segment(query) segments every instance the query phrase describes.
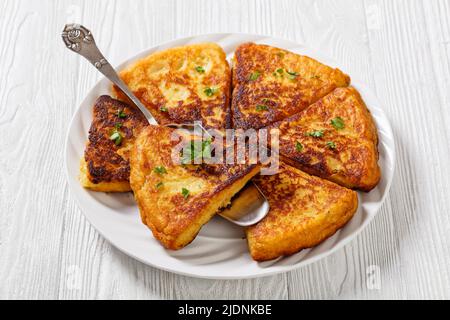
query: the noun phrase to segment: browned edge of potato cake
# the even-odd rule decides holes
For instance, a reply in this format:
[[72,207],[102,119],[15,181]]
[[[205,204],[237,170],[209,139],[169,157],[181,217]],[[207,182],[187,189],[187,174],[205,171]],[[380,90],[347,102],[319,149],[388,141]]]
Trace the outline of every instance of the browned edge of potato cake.
[[246,233],[250,254],[255,261],[265,261],[293,254],[303,249],[314,247],[331,236],[352,218],[358,207],[358,200],[356,192],[323,179],[308,174],[281,162],[279,174],[269,176],[258,176],[253,180],[267,197],[270,205],[270,210],[267,216],[257,224],[246,229]]
[[282,159],[292,165],[310,174],[324,178],[349,188],[364,191],[370,191],[378,184],[381,174],[378,164],[378,139],[376,127],[371,115],[356,89],[352,87],[338,88],[301,112],[271,126],[269,130],[279,129],[280,138],[279,151]]
[[248,181],[259,172],[259,165],[252,165],[240,164],[232,165],[203,163],[198,165],[190,164],[182,165],[175,163],[172,157],[173,148],[179,142],[170,138],[174,130],[166,127],[150,125],[140,134],[135,143],[131,156],[131,166],[130,183],[139,207],[142,221],[150,228],[154,236],[166,248],[174,250],[180,249],[190,243],[196,236],[202,226],[207,222],[222,208],[227,206],[234,195],[245,186]]
[[333,68],[321,63],[314,59],[271,46],[252,43],[244,43],[237,48],[233,60],[232,83],[233,90],[232,97],[232,119],[234,127],[246,129],[251,128],[258,129],[281,120],[301,111],[319,99],[338,87],[347,87],[350,83],[350,77],[338,69]]
[[80,181],[83,187],[96,191],[109,192],[125,192],[131,190],[129,183],[130,166],[129,163],[130,150],[138,133],[149,123],[138,109],[118,100],[114,99],[106,95],[98,97],[93,107],[93,117],[84,154],[80,162]]
[[[231,72],[225,53],[221,47],[214,43],[198,43],[169,49],[153,53],[146,57],[135,62],[120,72],[120,76],[136,96],[151,112],[159,124],[180,123],[190,123],[194,121],[201,121],[203,126],[207,128],[223,129],[231,127],[230,103],[231,87]],[[115,94],[119,99],[127,101],[126,97],[114,85],[113,89]]]

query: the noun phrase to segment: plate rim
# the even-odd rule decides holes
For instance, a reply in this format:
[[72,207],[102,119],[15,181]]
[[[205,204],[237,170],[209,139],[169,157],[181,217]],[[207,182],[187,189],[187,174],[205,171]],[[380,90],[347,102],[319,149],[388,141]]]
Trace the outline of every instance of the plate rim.
[[[64,147],[64,163],[66,179],[72,197],[85,218],[96,231],[115,248],[126,255],[146,265],[165,271],[185,276],[205,279],[226,280],[251,279],[270,276],[295,270],[316,262],[336,252],[355,239],[371,223],[382,207],[390,190],[395,172],[396,162],[396,147],[394,134],[389,120],[384,110],[384,106],[370,87],[363,82],[356,76],[351,75],[352,83],[349,85],[354,86],[353,80],[357,80],[358,86],[361,86],[376,98],[378,105],[377,111],[380,116],[384,118],[386,124],[385,128],[387,135],[391,140],[390,142],[391,152],[389,155],[391,168],[383,194],[372,214],[367,218],[350,234],[326,251],[322,252],[307,260],[302,260],[295,264],[284,266],[267,267],[254,274],[237,274],[211,275],[189,272],[168,266],[159,265],[142,259],[112,240],[92,221],[89,215],[85,213],[81,201],[74,188],[68,161],[70,134],[78,113],[89,97],[90,92],[107,79],[103,76],[87,91],[83,99],[78,104],[72,116],[67,129]],[[207,33],[175,38],[170,40],[155,44],[125,59],[114,68],[119,70],[159,47],[168,46],[175,42],[184,40],[187,41],[203,37],[213,37],[218,36],[223,37],[230,36],[253,37],[258,37],[262,39],[270,39],[292,44],[299,48],[303,48],[313,53],[312,58],[322,61],[330,62],[338,64],[334,59],[324,56],[316,50],[296,41],[268,35],[253,33],[231,32],[217,33]],[[358,206],[363,205],[358,202]]]

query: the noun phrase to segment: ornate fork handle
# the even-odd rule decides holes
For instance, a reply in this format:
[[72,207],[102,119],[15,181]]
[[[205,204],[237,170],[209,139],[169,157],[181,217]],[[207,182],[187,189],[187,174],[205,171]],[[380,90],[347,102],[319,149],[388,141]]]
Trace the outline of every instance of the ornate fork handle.
[[[62,33],[62,37],[64,42],[69,49],[79,54],[85,58],[90,62],[104,75],[112,82],[119,87],[124,94],[137,106],[148,120],[150,124],[157,124],[157,122],[150,112],[131,91],[125,83],[120,78],[114,69],[105,58],[97,47],[92,34],[87,28],[78,24],[67,24]],[[247,201],[241,201],[220,214],[229,220],[239,225],[244,226],[254,224],[263,218],[267,213],[269,209],[269,203],[259,189],[255,185],[251,184],[246,188],[245,196],[250,198],[253,206],[249,206]],[[178,128],[188,129],[196,134],[198,128],[206,136],[212,137],[203,127],[201,124],[169,124],[168,126]]]
[[83,26],[78,24],[67,24],[62,33],[62,38],[67,47],[71,50],[79,54],[85,58],[91,63],[104,75],[112,82],[119,87],[124,94],[138,107],[148,120],[150,124],[158,124],[149,111],[129,89],[127,85],[122,81],[114,69],[101,53],[96,44],[93,36],[89,30]]
[[81,25],[77,24],[67,24],[64,29],[62,33],[62,38],[68,48],[86,58],[90,62],[98,69],[101,70],[103,66],[105,66],[109,64],[99,50],[91,33],[88,29]]

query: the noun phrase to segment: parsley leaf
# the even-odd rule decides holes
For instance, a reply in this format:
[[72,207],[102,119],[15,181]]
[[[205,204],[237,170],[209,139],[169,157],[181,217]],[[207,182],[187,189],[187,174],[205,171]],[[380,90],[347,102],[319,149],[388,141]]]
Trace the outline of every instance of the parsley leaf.
[[331,120],[331,122],[332,126],[337,130],[343,129],[345,126],[343,119],[341,117],[337,117]]
[[160,109],[161,112],[168,112],[168,111],[167,107],[163,106],[161,106]]
[[315,137],[313,138],[318,138],[323,137],[324,133],[324,131],[322,130],[317,130],[319,131],[314,131],[305,133],[306,136]]
[[181,156],[182,156],[181,162],[182,164],[186,164],[193,163],[196,159],[203,158],[203,159],[207,158],[211,158],[211,143],[212,143],[210,139],[203,141],[200,144],[200,140],[195,141],[191,141],[189,147],[183,149],[182,152]]
[[257,105],[256,108],[257,111],[267,111],[268,109],[269,108],[265,105]]
[[122,110],[118,110],[117,112],[117,116],[120,118],[125,118],[126,116],[125,112]]
[[163,174],[167,173],[167,171],[165,167],[163,166],[158,166],[154,168],[154,172],[158,174]]
[[332,141],[328,141],[326,144],[327,147],[331,149],[336,149],[336,144]]
[[205,158],[211,158],[211,143],[212,143],[210,139],[209,139],[202,142],[202,157]]
[[163,185],[163,182],[158,182],[155,186],[156,189],[160,189]]
[[209,87],[208,87],[204,89],[204,94],[205,92],[206,96],[210,97],[214,95],[217,91],[217,89]]
[[249,80],[254,81],[258,79],[261,73],[259,72],[261,71],[256,71],[252,73],[251,74],[249,78]]
[[197,66],[195,69],[196,71],[200,73],[204,73],[205,71],[205,69],[201,66]]
[[303,149],[303,145],[299,142],[297,140],[296,145],[296,151],[301,152]]
[[187,199],[189,195],[190,191],[187,189],[183,187],[181,192],[184,198]]
[[123,139],[123,137],[120,132],[116,130],[113,131],[109,138],[111,140],[113,140],[116,146],[120,145]]
[[286,71],[288,75],[289,79],[294,80],[298,77],[299,74],[296,72],[290,71]]

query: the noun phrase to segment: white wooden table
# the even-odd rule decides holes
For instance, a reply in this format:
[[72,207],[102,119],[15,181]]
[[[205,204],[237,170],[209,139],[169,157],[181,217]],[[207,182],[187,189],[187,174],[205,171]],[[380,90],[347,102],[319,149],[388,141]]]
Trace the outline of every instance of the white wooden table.
[[[63,1],[3,0],[0,4],[0,298],[78,299],[95,298],[167,299],[190,298],[203,299],[272,298],[281,299],[450,298],[450,0],[280,1],[206,1],[161,0],[151,1],[87,1],[67,0]],[[396,137],[397,156],[396,173],[390,194],[377,217],[352,243],[326,259],[299,270],[271,277],[250,280],[226,281],[201,280],[177,275],[155,269],[138,262],[116,250],[97,233],[83,217],[68,189],[63,166],[63,145],[70,118],[84,96],[101,76],[90,65],[64,48],[60,36],[64,23],[80,21],[94,31],[99,45],[113,65],[143,49],[174,38],[210,32],[242,32],[266,34],[303,43],[343,63],[349,75],[356,75],[371,86],[383,103]]]

